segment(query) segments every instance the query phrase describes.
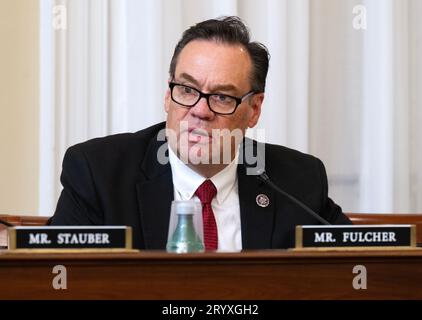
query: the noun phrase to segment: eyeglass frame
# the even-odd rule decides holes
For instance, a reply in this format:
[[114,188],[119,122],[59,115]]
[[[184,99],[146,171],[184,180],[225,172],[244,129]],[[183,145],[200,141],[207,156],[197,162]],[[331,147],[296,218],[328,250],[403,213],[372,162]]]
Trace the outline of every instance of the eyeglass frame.
[[[215,114],[225,115],[229,115],[233,114],[237,110],[238,106],[246,100],[246,99],[255,94],[257,94],[257,92],[252,90],[240,97],[237,97],[225,94],[211,93],[204,93],[197,89],[193,87],[175,82],[169,82],[170,94],[172,101],[182,106],[190,108],[195,106],[202,98],[205,98],[207,102],[208,108]],[[234,99],[236,101],[236,105],[232,112],[228,113],[223,113],[214,111],[211,107],[209,101],[209,97],[215,95],[223,95],[230,98]],[[181,103],[177,101],[173,98],[173,88],[176,86],[181,86],[189,88],[199,93],[199,95],[198,99],[194,104],[190,105],[186,105]]]

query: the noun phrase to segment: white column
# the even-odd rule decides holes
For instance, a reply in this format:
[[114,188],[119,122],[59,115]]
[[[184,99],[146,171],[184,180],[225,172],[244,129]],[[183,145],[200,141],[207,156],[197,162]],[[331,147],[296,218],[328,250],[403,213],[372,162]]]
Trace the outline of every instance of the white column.
[[[67,84],[68,80],[67,73],[68,69],[67,60],[68,55],[67,50],[67,31],[70,25],[67,25],[65,30],[56,30],[54,33],[54,76],[50,81],[54,84],[54,127],[52,127],[54,139],[54,168],[53,166],[55,182],[54,183],[54,201],[58,198],[61,188],[60,182],[58,180],[61,170],[61,162],[67,146],[67,123],[66,119],[67,115]],[[64,5],[66,9],[67,21],[69,20],[69,12],[67,2],[58,0],[56,4]]]
[[422,159],[422,107],[422,92],[421,88],[422,78],[422,62],[420,57],[422,56],[422,33],[420,13],[422,10],[422,2],[419,0],[409,0],[409,14],[408,18],[409,24],[409,67],[410,114],[409,118],[410,128],[410,137],[409,145],[411,174],[410,175],[410,186],[411,208],[412,212],[422,212]]
[[409,113],[410,111],[409,88],[409,20],[408,1],[395,0],[393,10],[394,14],[393,23],[394,27],[393,31],[394,43],[394,73],[393,77],[394,81],[394,120],[395,124],[394,131],[394,138],[393,142],[394,148],[394,212],[410,212],[410,138]]
[[52,79],[54,79],[54,47],[53,12],[53,0],[40,1],[40,99],[40,110],[39,161],[40,165],[39,174],[39,206],[38,211],[40,215],[50,216],[54,210],[56,177],[55,172],[55,118],[54,87]]
[[267,79],[266,93],[261,118],[259,124],[259,128],[265,129],[266,137],[267,142],[282,144],[286,144],[287,140],[287,130],[286,126],[287,122],[287,66],[287,51],[286,47],[287,19],[287,4],[285,0],[269,0],[262,3],[266,5],[266,13],[267,19],[262,22],[267,37],[266,39],[256,38],[267,46],[271,55],[270,63],[270,67]]
[[393,118],[394,114],[393,59],[393,37],[393,0],[384,0],[381,6],[378,1],[369,1],[365,2],[367,10],[367,29],[364,35],[364,46],[363,55],[364,67],[362,87],[363,91],[361,168],[360,191],[361,211],[366,212],[393,212],[394,187],[393,162],[394,157],[393,152],[394,123]]
[[226,16],[231,15],[237,15],[238,13],[238,7],[237,9],[238,4],[238,0],[214,0],[210,2],[213,8],[212,14],[216,17],[222,15]]
[[127,37],[126,30],[127,26],[126,15],[126,2],[119,0],[110,0],[109,31],[109,40],[108,44],[109,58],[109,98],[109,134],[121,132],[128,130],[128,110],[127,87]]
[[309,94],[308,96],[309,69],[309,0],[296,0],[287,3],[287,27],[285,47],[287,51],[286,64],[285,66],[287,75],[286,90],[287,103],[286,108],[287,119],[286,124],[286,145],[304,152],[308,152],[308,139],[309,123],[308,118],[309,114],[308,109]]
[[108,21],[109,13],[109,0],[89,0],[88,38],[88,65],[87,102],[88,106],[87,115],[88,119],[87,126],[87,138],[91,138],[105,135],[109,132],[109,125],[108,121],[109,117],[109,74],[109,31],[110,29]]
[[67,69],[64,77],[66,78],[64,111],[62,114],[66,129],[63,131],[65,144],[59,147],[66,149],[69,146],[87,139],[88,135],[88,108],[89,92],[88,88],[89,66],[89,36],[88,32],[89,10],[89,2],[84,0],[71,0],[66,2],[68,17],[68,26],[65,34],[66,40],[66,61],[61,61],[60,65],[66,65]]

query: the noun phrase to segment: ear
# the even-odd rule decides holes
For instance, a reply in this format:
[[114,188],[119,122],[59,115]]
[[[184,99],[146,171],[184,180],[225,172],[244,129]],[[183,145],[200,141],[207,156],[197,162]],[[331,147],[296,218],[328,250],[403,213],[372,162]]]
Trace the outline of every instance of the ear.
[[249,128],[254,128],[257,123],[259,119],[261,112],[261,107],[264,100],[264,93],[258,93],[260,94],[256,94],[252,99],[251,103],[252,113],[249,120],[248,125]]
[[166,113],[170,112],[169,111],[171,97],[170,96],[170,90],[169,87],[166,91],[166,92],[164,100],[164,108]]

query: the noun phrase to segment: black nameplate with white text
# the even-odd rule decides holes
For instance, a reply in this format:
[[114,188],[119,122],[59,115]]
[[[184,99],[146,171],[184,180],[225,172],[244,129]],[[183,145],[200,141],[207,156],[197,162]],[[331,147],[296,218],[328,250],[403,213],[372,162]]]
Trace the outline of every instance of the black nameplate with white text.
[[101,249],[132,249],[132,236],[131,227],[121,226],[38,226],[36,227],[17,227],[9,228],[9,249]]
[[323,225],[311,226],[296,226],[296,248],[312,248],[363,247],[416,247],[416,229],[415,225]]

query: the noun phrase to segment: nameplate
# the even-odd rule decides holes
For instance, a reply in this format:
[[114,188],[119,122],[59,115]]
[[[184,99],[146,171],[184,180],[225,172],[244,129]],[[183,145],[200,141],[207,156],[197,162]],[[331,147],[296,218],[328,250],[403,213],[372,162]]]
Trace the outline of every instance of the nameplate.
[[343,225],[319,226],[296,226],[296,248],[354,248],[377,247],[416,247],[416,225],[410,225]]
[[132,234],[131,227],[121,226],[68,226],[64,227],[58,226],[51,226],[23,227],[9,227],[9,249],[101,249],[132,249]]

